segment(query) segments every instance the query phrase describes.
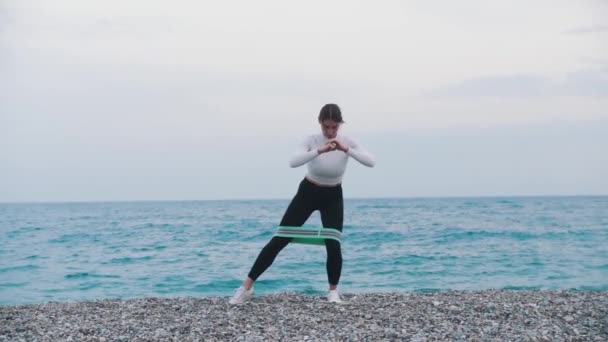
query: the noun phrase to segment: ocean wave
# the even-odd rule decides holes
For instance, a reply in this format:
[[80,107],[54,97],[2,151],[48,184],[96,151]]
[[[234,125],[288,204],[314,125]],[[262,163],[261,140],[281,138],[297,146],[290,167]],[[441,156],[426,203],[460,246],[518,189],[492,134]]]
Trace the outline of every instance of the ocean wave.
[[133,263],[141,261],[146,261],[151,260],[155,257],[151,256],[145,256],[143,257],[131,257],[115,258],[111,259],[110,263],[117,264],[126,264]]
[[13,266],[0,268],[0,273],[16,272],[23,271],[29,271],[36,270],[40,269],[40,267],[36,265],[29,264],[27,265],[17,266]]
[[97,274],[93,273],[84,272],[80,272],[78,273],[73,273],[65,275],[64,278],[67,279],[75,280],[91,278],[121,278],[120,276],[116,275]]

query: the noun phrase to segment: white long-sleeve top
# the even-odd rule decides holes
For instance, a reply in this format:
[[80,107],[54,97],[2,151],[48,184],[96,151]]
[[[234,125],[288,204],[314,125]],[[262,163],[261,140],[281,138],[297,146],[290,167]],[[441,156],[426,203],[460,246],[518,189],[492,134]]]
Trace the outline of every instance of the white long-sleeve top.
[[343,144],[349,147],[347,153],[337,150],[320,154],[318,153],[318,149],[329,140],[323,134],[309,135],[301,144],[298,150],[289,161],[291,167],[298,167],[307,163],[308,171],[306,177],[316,183],[324,185],[333,185],[340,184],[350,156],[362,164],[369,167],[373,167],[375,163],[372,156],[363,148],[351,139],[345,136],[338,135],[336,139]]

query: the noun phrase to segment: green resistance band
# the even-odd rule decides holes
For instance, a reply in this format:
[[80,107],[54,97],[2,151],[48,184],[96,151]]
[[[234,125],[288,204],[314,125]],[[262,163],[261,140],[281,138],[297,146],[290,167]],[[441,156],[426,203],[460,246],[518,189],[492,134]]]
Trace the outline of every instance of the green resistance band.
[[341,237],[341,233],[339,230],[331,228],[316,227],[310,226],[295,227],[283,226],[279,226],[277,232],[273,235],[279,237],[293,238],[292,242],[294,243],[318,245],[325,245],[325,239],[331,239],[340,242]]

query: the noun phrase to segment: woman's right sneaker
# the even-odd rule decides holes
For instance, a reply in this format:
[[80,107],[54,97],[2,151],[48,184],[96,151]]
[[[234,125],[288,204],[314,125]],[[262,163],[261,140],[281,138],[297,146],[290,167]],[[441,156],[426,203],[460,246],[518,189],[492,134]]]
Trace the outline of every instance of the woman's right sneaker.
[[251,299],[253,295],[254,291],[253,286],[248,290],[245,289],[245,287],[241,286],[235,291],[235,293],[233,296],[229,301],[230,304],[242,304]]

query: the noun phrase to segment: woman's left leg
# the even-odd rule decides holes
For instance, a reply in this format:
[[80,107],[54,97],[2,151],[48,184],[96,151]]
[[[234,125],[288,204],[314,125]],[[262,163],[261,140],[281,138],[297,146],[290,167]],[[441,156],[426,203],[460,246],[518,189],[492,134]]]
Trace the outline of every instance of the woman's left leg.
[[[324,228],[333,228],[342,231],[343,225],[343,204],[342,191],[340,186],[336,191],[320,210],[322,224]],[[340,242],[330,239],[326,239],[325,243],[327,254],[327,259],[326,266],[330,290],[336,289],[340,279],[342,266],[342,258]]]

